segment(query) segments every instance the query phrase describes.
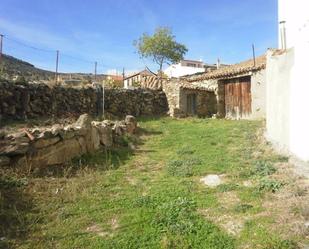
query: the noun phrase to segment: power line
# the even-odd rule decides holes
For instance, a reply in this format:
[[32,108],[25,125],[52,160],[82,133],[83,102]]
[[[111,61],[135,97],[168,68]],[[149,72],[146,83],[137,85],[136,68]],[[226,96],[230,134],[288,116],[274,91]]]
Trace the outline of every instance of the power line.
[[20,41],[16,40],[12,38],[10,38],[6,35],[4,35],[4,38],[7,40],[12,41],[16,43],[25,47],[26,47],[36,50],[46,52],[53,53],[57,51],[55,50],[49,50],[36,47],[26,44]]
[[[100,63],[100,61],[98,60],[93,60],[93,61],[78,57],[74,56],[64,53],[61,52],[61,56],[62,58],[65,57],[78,61],[91,64],[93,65],[93,63],[97,62],[97,66],[103,68],[107,69],[108,68],[114,68],[117,70],[121,71],[122,68],[121,67],[117,67],[110,65],[108,65],[104,63]],[[43,52],[52,53],[60,53],[58,52],[62,50],[57,49],[53,50],[51,49],[47,49],[41,48],[27,44],[19,40],[9,37],[6,35],[2,35],[1,37],[9,41],[15,42],[16,43],[24,47]],[[58,61],[57,65],[59,63]]]

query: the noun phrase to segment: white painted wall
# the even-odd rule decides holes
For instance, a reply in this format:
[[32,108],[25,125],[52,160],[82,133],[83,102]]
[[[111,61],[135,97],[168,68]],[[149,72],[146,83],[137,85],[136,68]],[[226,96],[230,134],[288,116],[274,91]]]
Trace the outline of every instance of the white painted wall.
[[[290,151],[302,160],[309,161],[309,76],[308,72],[309,44],[308,42],[298,42],[294,49],[294,64],[290,81]],[[309,15],[309,8],[308,13]]]
[[168,68],[164,70],[164,73],[170,78],[174,77],[176,78],[187,75],[191,75],[196,73],[205,72],[205,69],[203,68],[194,67],[182,66],[181,63],[177,63],[179,64],[174,64],[169,66]]
[[266,101],[267,105],[266,112],[266,117],[267,137],[279,151],[285,153],[289,153],[289,149],[290,141],[289,137],[290,129],[290,86],[291,72],[294,65],[294,49],[287,51],[284,55],[273,56],[271,51],[268,52],[267,58],[266,81],[267,79],[266,96]]
[[261,71],[254,72],[251,77],[251,106],[252,112],[250,116],[250,119],[265,119],[266,115],[266,70],[259,70]]
[[[296,42],[297,43],[304,40],[305,36],[308,41],[309,35],[309,0],[280,0],[278,5],[279,9],[278,13],[279,19],[279,23],[283,21],[285,22],[286,44],[286,48],[290,48],[296,46]],[[279,48],[283,48],[282,46],[281,31],[282,25],[279,25]]]

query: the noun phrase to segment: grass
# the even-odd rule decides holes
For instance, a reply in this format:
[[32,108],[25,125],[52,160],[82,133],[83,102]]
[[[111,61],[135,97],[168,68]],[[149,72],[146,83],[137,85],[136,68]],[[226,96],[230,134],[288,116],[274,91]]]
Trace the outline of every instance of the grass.
[[[262,122],[195,119],[176,120],[169,118],[159,119],[141,119],[139,123],[141,127],[138,137],[125,139],[124,144],[133,143],[137,146],[136,152],[124,147],[100,151],[92,155],[86,155],[63,167],[47,169],[28,175],[18,174],[22,180],[14,178],[14,174],[0,182],[1,192],[1,217],[7,216],[6,225],[1,225],[1,242],[3,246],[16,248],[178,248],[228,249],[233,248],[297,248],[297,242],[303,242],[305,238],[294,236],[285,237],[277,227],[272,215],[261,215],[264,211],[263,202],[270,199],[273,193],[284,187],[271,177],[276,171],[273,163],[285,160],[260,145],[256,133],[262,126]],[[199,179],[208,174],[224,174],[225,183],[215,188],[209,188],[201,184]],[[230,233],[235,221],[242,223],[242,229],[236,233]],[[244,186],[243,181],[253,181],[252,186]],[[256,150],[261,150],[257,158],[253,155]]]

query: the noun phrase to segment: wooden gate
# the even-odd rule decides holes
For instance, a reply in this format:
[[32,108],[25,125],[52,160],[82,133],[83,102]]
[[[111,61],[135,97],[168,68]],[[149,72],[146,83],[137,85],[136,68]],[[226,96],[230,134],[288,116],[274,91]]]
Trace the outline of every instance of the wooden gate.
[[251,77],[250,76],[246,77],[239,78],[226,80],[224,81],[225,95],[225,109],[226,117],[235,119],[244,118],[248,117],[251,113]]
[[196,94],[187,94],[187,114],[190,115],[195,115],[196,113]]

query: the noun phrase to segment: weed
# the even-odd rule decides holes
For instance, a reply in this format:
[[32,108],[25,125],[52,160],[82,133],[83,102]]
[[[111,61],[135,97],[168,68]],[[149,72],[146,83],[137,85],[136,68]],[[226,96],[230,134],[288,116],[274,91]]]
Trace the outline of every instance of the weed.
[[190,199],[180,197],[175,200],[164,204],[158,208],[158,211],[155,217],[154,223],[160,227],[161,232],[167,232],[185,234],[194,232],[196,228],[194,225],[194,221],[196,218],[196,214],[194,213],[196,210],[196,203]]
[[190,158],[184,159],[179,159],[170,161],[167,166],[167,171],[169,175],[183,177],[188,177],[193,175],[193,170],[194,166],[200,165],[202,163],[200,159],[191,157]]
[[194,150],[189,146],[185,146],[183,147],[176,151],[178,152],[175,152],[179,155],[187,155],[185,154],[189,155],[194,154],[195,150]]
[[271,175],[275,173],[276,171],[276,170],[270,162],[264,161],[258,161],[255,165],[254,169],[253,171],[255,175],[260,176],[262,177]]
[[238,213],[245,213],[249,210],[253,208],[253,205],[247,204],[238,204],[234,207],[234,211]]
[[222,184],[217,187],[217,190],[220,192],[226,192],[233,191],[238,189],[239,185],[234,183],[224,183],[226,184]]
[[26,178],[22,178],[18,179],[15,177],[10,177],[0,176],[0,190],[2,190],[6,189],[6,190],[18,187],[26,186],[28,184],[28,180]]
[[270,242],[263,248],[266,249],[300,249],[300,248],[295,241],[289,240],[277,240],[279,241]]
[[260,180],[258,187],[258,191],[261,192],[270,192],[274,193],[278,191],[278,190],[285,184],[277,180],[268,178],[265,177]]

